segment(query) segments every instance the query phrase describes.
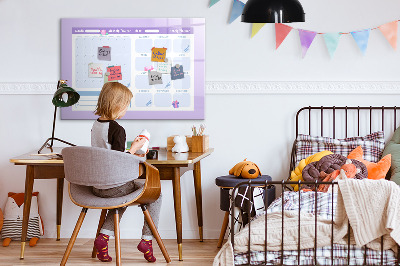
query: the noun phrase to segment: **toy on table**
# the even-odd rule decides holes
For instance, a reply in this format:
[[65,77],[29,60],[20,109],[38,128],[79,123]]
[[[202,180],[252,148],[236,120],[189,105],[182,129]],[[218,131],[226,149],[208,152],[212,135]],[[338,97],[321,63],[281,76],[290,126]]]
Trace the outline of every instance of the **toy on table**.
[[261,173],[258,166],[254,163],[250,161],[247,161],[247,157],[244,161],[237,163],[229,172],[230,175],[234,175],[238,177],[241,176],[241,177],[251,179],[256,178],[261,175]]
[[145,138],[146,140],[146,141],[142,147],[143,148],[141,148],[135,152],[138,154],[146,154],[147,150],[149,146],[150,134],[146,129],[143,129],[141,133],[138,136],[138,138]]
[[[3,246],[5,247],[9,246],[10,242],[13,240],[21,240],[23,213],[24,193],[17,193],[9,192],[7,201],[4,210],[4,217],[3,226],[1,231],[1,235],[3,240]],[[33,192],[32,195],[31,206],[29,218],[27,235],[27,239],[30,239],[29,246],[34,247],[42,234],[44,230],[43,225],[38,209],[38,200],[37,200],[39,192]]]
[[175,136],[173,140],[175,144],[176,145],[172,148],[172,152],[182,153],[183,152],[188,152],[189,150],[189,148],[186,141],[186,137],[184,136],[178,135],[176,136]]

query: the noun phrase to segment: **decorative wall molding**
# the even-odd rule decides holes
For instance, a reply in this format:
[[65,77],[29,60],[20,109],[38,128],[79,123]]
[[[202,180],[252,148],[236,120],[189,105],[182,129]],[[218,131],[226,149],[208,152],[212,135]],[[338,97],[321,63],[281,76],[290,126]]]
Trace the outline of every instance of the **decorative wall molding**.
[[[275,81],[269,82],[265,81],[261,82],[227,81],[211,81],[206,83],[206,94],[400,94],[400,81],[361,81],[327,81],[323,82],[311,81]],[[53,94],[56,87],[56,83],[36,82],[38,83],[0,83],[0,94]]]

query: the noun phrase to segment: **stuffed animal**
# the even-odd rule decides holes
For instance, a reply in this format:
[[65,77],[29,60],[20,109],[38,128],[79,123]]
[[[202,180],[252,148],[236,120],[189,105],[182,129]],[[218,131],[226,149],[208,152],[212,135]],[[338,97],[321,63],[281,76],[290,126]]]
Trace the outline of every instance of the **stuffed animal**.
[[[10,192],[4,209],[4,220],[3,227],[1,231],[1,235],[3,240],[3,246],[5,247],[9,246],[11,240],[19,240],[20,242],[21,237],[23,214],[24,193],[16,193]],[[43,236],[43,224],[39,215],[38,208],[38,192],[33,192],[32,196],[30,213],[28,225],[27,239],[30,239],[29,245],[34,247],[42,234]]]
[[0,210],[0,233],[3,225],[3,213],[1,209]]
[[186,137],[184,136],[176,135],[173,140],[175,144],[176,145],[172,148],[172,152],[188,152],[189,150],[189,148],[186,141]]
[[258,166],[254,163],[250,161],[247,161],[247,157],[244,161],[237,163],[229,172],[230,175],[234,175],[238,177],[241,176],[241,177],[250,179],[257,178],[261,173]]

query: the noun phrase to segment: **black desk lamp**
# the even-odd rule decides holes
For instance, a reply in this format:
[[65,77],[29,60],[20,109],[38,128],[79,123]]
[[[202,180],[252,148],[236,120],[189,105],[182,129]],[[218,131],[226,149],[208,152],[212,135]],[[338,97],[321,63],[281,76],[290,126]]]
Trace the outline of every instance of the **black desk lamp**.
[[[53,124],[52,134],[51,138],[48,138],[39,150],[38,154],[46,147],[50,148],[53,153],[53,141],[56,140],[69,145],[71,146],[75,146],[75,145],[66,141],[54,137],[55,128],[55,124],[57,111],[57,107],[68,107],[73,105],[79,101],[80,97],[80,95],[72,88],[67,86],[66,81],[67,80],[59,80],[57,86],[57,90],[54,94],[53,97],[52,102],[55,107],[54,113]],[[63,95],[67,95],[67,99],[66,97],[65,101]],[[49,141],[51,141],[50,145]]]
[[305,16],[303,8],[301,4],[298,0],[249,0],[245,5],[242,14],[241,21],[249,23],[280,23],[301,22],[305,22]]

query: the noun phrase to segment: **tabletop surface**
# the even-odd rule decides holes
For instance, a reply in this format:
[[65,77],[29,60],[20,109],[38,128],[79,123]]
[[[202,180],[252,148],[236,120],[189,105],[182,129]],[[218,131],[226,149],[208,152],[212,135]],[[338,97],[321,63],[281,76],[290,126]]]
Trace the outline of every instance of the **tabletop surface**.
[[[150,164],[154,165],[183,164],[192,164],[197,162],[211,154],[215,149],[211,148],[204,152],[200,152],[194,153],[195,152],[181,153],[174,153],[166,150],[166,148],[161,148],[158,152],[158,159],[145,160]],[[52,152],[49,148],[44,148],[40,155],[38,154],[36,150],[30,152],[10,159],[10,162],[16,164],[49,164],[53,165],[59,164],[63,165],[63,161],[59,154],[61,154],[62,147],[54,147]]]

